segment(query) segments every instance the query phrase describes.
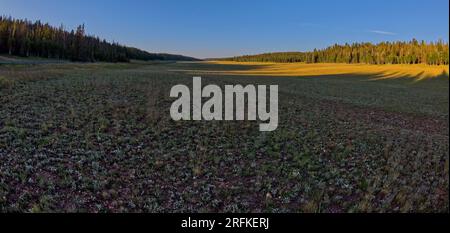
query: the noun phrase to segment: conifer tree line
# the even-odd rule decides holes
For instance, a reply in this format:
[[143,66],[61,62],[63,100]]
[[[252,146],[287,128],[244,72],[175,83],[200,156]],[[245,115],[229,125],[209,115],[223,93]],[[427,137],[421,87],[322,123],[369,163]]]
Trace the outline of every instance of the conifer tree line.
[[271,62],[290,63],[294,62],[317,63],[354,63],[377,64],[418,64],[441,65],[449,65],[449,49],[448,42],[439,41],[428,43],[424,41],[419,41],[414,39],[408,42],[382,42],[377,44],[367,43],[357,43],[341,45],[336,44],[327,48],[310,52],[290,52],[268,53],[256,55],[248,55],[222,59],[227,60],[243,62]]
[[85,29],[84,25],[80,25],[74,30],[69,31],[65,30],[63,26],[57,27],[50,26],[49,24],[38,21],[33,22],[26,20],[14,19],[10,17],[0,16],[0,54],[6,54],[27,57],[31,56],[58,59],[86,62],[104,61],[105,62],[127,62],[131,59],[140,60],[196,60],[192,58],[179,55],[150,53],[139,49],[125,46],[115,43],[111,43],[94,36],[86,35]]

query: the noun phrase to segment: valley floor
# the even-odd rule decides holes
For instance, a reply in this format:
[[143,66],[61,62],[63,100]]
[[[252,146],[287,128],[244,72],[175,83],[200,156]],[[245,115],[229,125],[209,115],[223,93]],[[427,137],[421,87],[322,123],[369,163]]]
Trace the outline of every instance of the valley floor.
[[[140,63],[126,64],[78,64],[0,65],[0,211],[51,212],[449,212],[449,88],[448,67],[340,65],[332,64],[252,64],[214,62]],[[191,85],[193,75],[202,77],[203,85],[248,84],[279,85],[279,128],[273,132],[259,133],[258,122],[173,122],[168,111],[174,99],[169,97],[171,86],[178,84]]]

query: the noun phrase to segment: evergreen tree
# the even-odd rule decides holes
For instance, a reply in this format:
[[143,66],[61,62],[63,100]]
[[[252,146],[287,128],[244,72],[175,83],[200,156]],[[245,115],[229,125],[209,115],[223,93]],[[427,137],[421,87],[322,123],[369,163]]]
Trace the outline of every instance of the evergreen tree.
[[48,24],[44,24],[39,21],[32,22],[27,20],[20,20],[9,17],[0,16],[0,54],[6,54],[27,57],[32,56],[59,59],[65,59],[74,61],[89,62],[101,61],[110,62],[127,62],[131,59],[140,60],[196,60],[196,59],[179,55],[149,53],[145,51],[124,46],[117,43],[110,43],[97,37],[86,35],[85,26],[83,25],[78,26],[76,30],[66,31],[62,25],[59,28],[53,27]]
[[449,48],[448,43],[441,41],[427,43],[423,41],[419,43],[416,39],[407,42],[382,42],[377,44],[367,43],[357,43],[341,45],[336,44],[327,48],[320,50],[315,49],[311,52],[292,52],[270,53],[255,55],[250,55],[221,59],[242,62],[272,62],[289,63],[294,62],[317,63],[354,63],[377,64],[412,64],[449,65]]

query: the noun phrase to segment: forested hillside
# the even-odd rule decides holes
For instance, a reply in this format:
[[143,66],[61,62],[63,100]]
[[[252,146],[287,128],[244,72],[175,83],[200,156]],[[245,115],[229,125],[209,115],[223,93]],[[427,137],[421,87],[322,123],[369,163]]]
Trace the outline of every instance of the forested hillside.
[[357,43],[341,45],[335,45],[319,50],[315,50],[311,52],[291,52],[269,53],[257,55],[251,55],[228,58],[220,59],[223,60],[229,60],[243,62],[277,62],[286,63],[295,62],[318,63],[354,63],[377,64],[418,64],[445,65],[449,65],[449,49],[448,42],[441,41],[428,43],[424,41],[419,42],[415,39],[408,42],[384,42],[376,44],[368,43]]
[[26,20],[15,19],[8,17],[0,16],[0,54],[6,54],[27,57],[31,56],[58,59],[65,59],[74,61],[93,62],[97,61],[114,62],[127,62],[131,59],[142,60],[197,60],[193,58],[179,55],[150,53],[139,49],[108,42],[97,37],[86,34],[84,25],[78,26],[76,30],[66,31],[63,26],[55,27],[39,21],[33,22]]

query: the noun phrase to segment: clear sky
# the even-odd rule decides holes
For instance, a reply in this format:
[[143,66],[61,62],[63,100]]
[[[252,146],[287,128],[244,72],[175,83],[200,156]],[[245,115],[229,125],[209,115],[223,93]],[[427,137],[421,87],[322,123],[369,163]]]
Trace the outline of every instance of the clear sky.
[[338,43],[367,41],[372,42],[399,40],[409,40],[414,37],[420,40],[434,41],[440,39],[449,41],[449,0],[289,0],[125,0],[0,0],[0,14],[17,18],[38,19],[56,26],[64,24],[69,30],[85,22],[87,32],[108,40],[154,52],[164,52],[182,54],[201,58],[212,57],[219,57],[280,51],[305,51]]

